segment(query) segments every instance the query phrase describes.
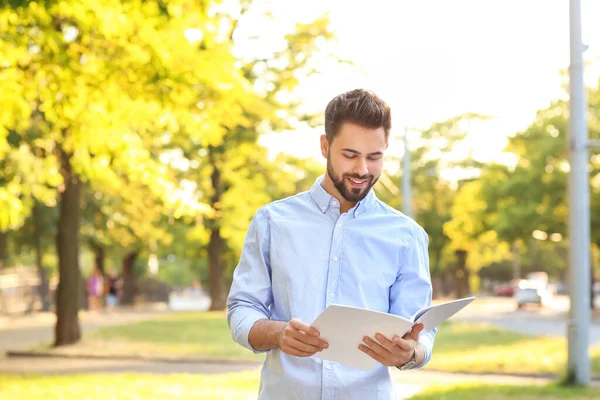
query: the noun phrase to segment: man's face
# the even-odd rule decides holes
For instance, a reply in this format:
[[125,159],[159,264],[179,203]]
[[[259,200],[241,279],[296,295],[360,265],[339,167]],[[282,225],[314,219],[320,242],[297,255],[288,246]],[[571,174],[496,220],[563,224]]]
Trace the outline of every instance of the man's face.
[[351,203],[356,203],[362,200],[379,178],[383,164],[383,153],[387,146],[384,128],[371,129],[348,123],[344,123],[330,145],[324,135],[321,139],[321,145],[323,156],[327,158],[327,175],[343,199]]

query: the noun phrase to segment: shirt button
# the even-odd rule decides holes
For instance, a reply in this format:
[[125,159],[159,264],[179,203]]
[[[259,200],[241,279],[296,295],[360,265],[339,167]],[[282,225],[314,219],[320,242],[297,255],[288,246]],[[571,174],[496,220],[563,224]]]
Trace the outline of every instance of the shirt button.
[[334,262],[337,262],[338,259],[337,256],[334,256],[333,259]]
[[332,201],[332,205],[337,206],[338,205],[337,201],[333,200],[335,201]]
[[334,298],[335,296],[335,295],[332,291],[329,295],[330,298]]
[[325,211],[326,210],[326,206],[322,206],[322,210]]
[[336,226],[341,229],[342,228],[342,224],[340,223]]

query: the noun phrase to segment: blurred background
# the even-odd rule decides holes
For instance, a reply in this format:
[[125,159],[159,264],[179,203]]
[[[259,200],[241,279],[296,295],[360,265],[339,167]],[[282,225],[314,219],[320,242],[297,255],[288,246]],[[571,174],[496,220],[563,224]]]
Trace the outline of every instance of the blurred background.
[[[419,2],[308,0],[302,2],[257,0],[0,1],[0,349],[9,355],[1,360],[0,373],[0,398],[42,398],[35,388],[48,387],[43,399],[84,392],[116,398],[256,398],[259,359],[232,344],[224,319],[225,299],[251,217],[261,205],[309,189],[326,165],[319,152],[324,107],[336,94],[359,87],[373,90],[391,105],[393,125],[384,171],[375,188],[378,198],[413,217],[430,235],[430,265],[436,301],[476,294],[480,303],[440,332],[431,372],[440,374],[407,386],[405,375],[395,377],[405,398],[486,398],[485,389],[428,389],[426,382],[452,383],[475,380],[459,374],[475,371],[489,375],[492,384],[535,385],[521,391],[537,397],[537,384],[551,384],[565,372],[569,239],[567,230],[569,14],[567,1],[423,1]],[[600,4],[591,0],[581,2],[589,137],[600,140],[600,26],[595,22]],[[589,151],[591,209],[590,285],[583,294],[600,309],[600,151]],[[593,311],[590,329],[592,372],[600,376],[600,313]],[[70,373],[111,372],[113,393],[91,374],[73,384]],[[574,390],[551,386],[557,399]],[[137,379],[138,389],[122,389],[129,379]],[[578,398],[593,396],[593,389],[577,392]],[[144,372],[160,373],[161,379],[148,378]]]

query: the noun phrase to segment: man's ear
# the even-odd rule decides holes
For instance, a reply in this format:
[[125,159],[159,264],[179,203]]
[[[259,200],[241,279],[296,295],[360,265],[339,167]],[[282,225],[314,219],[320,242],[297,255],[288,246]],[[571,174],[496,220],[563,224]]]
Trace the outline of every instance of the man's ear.
[[329,147],[329,143],[325,134],[324,134],[320,136],[320,141],[321,151],[324,158],[326,158],[328,157]]

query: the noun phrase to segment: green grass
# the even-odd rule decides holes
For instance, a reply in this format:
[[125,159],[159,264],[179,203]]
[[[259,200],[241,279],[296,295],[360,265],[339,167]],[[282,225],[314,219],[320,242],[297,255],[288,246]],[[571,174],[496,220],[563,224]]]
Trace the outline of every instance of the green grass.
[[122,374],[108,375],[104,374],[84,375],[56,375],[48,376],[8,374],[0,376],[0,400],[86,400],[137,399],[149,400],[192,399],[220,400],[229,399],[247,399],[256,398],[259,382],[258,372],[247,372],[217,375],[182,375]]
[[256,355],[233,342],[231,335],[227,326],[226,315],[222,312],[186,312],[171,315],[151,320],[125,325],[103,328],[85,337],[81,344],[77,345],[80,351],[105,352],[113,352],[117,354],[133,354],[204,357],[212,358],[242,359],[261,362],[264,358],[264,354]]
[[410,400],[500,400],[508,399],[525,400],[551,400],[568,399],[587,400],[598,399],[600,395],[600,389],[594,388],[578,388],[562,387],[557,385],[539,386],[518,386],[496,385],[482,385],[473,383],[471,384],[462,384],[454,386],[449,386],[431,387],[411,397]]
[[[44,376],[34,375],[0,374],[0,400],[76,400],[139,399],[150,400],[191,399],[220,400],[251,399],[256,398],[259,382],[259,373],[255,371],[217,375],[193,375],[183,374],[163,375],[141,374],[134,373],[109,375],[105,374],[61,375]],[[410,398],[410,400],[499,400],[508,398],[518,400],[547,400],[570,399],[586,400],[597,399],[600,393],[598,389],[565,388],[556,385],[542,386],[493,386],[472,383],[448,386],[438,386],[427,388]]]
[[[73,348],[51,350],[68,352],[74,350],[87,353],[139,354],[150,355],[206,357],[213,358],[230,358],[257,361],[261,361],[265,356],[261,354],[256,355],[234,343],[227,326],[225,312],[186,312],[169,315],[153,320],[118,326],[107,327],[86,336],[82,342]],[[426,368],[450,371],[501,373],[562,374],[565,368],[567,351],[566,340],[562,338],[534,337],[511,332],[484,325],[457,323],[445,323],[440,329],[436,338],[433,358]],[[600,347],[591,349],[592,368],[594,375],[600,375]]]

